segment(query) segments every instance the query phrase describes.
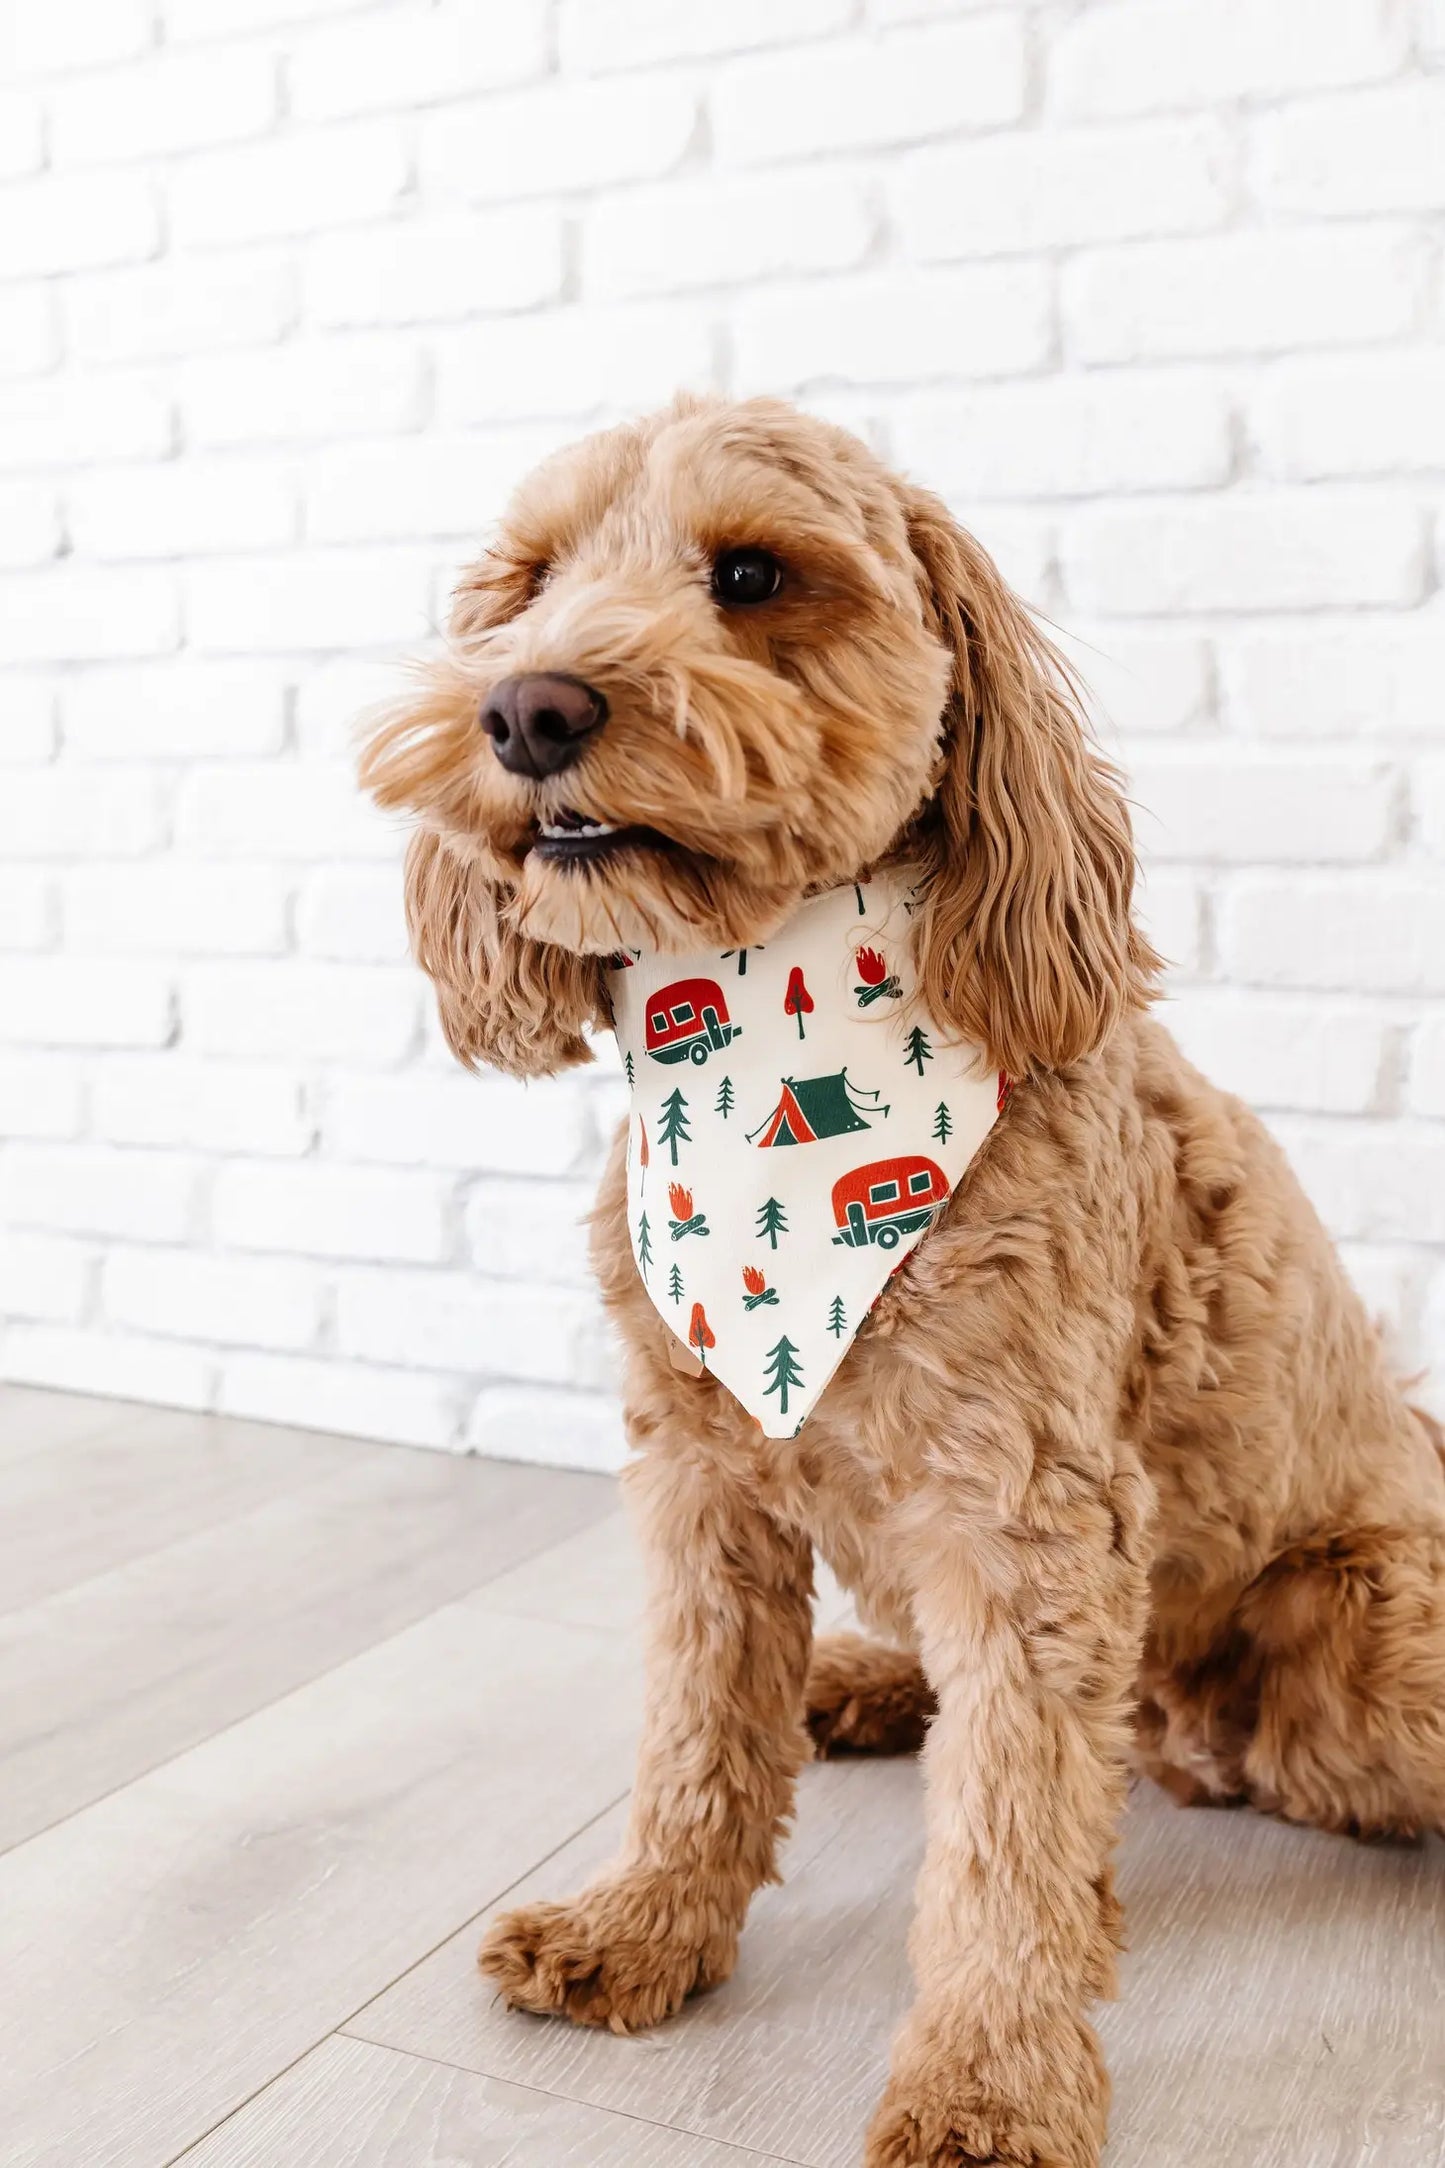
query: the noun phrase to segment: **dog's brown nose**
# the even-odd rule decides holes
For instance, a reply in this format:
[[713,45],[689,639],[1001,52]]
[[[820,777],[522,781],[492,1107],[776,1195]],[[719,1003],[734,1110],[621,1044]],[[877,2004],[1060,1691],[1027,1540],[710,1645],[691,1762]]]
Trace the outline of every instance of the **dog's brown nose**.
[[577,759],[583,741],[606,721],[607,705],[602,695],[578,679],[563,675],[534,673],[501,680],[480,710],[480,727],[491,738],[500,763],[511,772],[541,778],[561,771]]

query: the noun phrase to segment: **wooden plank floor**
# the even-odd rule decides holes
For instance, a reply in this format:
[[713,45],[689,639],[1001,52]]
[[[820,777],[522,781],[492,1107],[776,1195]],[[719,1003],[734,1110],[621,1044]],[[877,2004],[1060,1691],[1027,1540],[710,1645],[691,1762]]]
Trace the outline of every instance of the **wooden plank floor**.
[[[0,1387],[0,2160],[12,2168],[563,2168],[840,2168],[854,2160],[908,1988],[904,1942],[920,1840],[918,1771],[911,1763],[839,1763],[806,1771],[784,1885],[758,1897],[735,1978],[654,2036],[622,2041],[505,2013],[473,1965],[481,1921],[505,1894],[561,1894],[579,1885],[616,1847],[638,1715],[638,1567],[609,1482]],[[1115,2086],[1111,2168],[1440,2168],[1445,2161],[1445,1847],[1371,1851],[1248,1816],[1180,1814],[1145,1786],[1131,1800],[1120,1869],[1132,1936],[1121,2001],[1102,2015]]]

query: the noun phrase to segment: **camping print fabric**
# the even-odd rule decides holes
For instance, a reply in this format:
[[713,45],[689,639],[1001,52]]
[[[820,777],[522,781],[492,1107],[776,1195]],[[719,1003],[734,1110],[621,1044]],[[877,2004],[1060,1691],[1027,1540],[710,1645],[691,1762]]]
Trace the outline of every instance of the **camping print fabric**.
[[773,1438],[800,1430],[890,1275],[926,1233],[992,1127],[1008,1087],[974,1047],[949,1040],[911,998],[910,891],[899,879],[881,876],[813,898],[766,946],[685,958],[625,952],[608,974],[616,1032],[632,1091],[628,1162],[629,1224],[635,1260],[651,1300],[674,1333]]

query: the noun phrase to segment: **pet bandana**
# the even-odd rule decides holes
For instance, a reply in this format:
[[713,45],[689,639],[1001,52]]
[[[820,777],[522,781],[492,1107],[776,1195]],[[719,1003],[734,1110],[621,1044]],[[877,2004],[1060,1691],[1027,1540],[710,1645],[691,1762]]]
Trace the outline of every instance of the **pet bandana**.
[[811,899],[766,946],[681,957],[626,951],[612,959],[609,980],[615,1027],[629,1084],[628,1215],[634,1258],[650,1299],[672,1331],[774,1439],[794,1435],[812,1410],[888,1279],[930,1227],[992,1127],[1008,1087],[975,1046],[948,1041],[911,996],[910,888],[883,874]]

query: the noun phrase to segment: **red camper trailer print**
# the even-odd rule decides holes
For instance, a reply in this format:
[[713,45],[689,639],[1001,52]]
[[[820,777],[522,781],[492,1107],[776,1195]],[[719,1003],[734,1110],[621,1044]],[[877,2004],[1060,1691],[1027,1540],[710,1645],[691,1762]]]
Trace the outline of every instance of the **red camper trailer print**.
[[907,1156],[871,1162],[840,1178],[832,1187],[832,1204],[837,1227],[834,1243],[857,1248],[873,1243],[890,1250],[905,1236],[927,1226],[949,1194],[949,1183],[939,1166],[924,1156]]
[[710,1052],[726,1048],[742,1029],[730,1023],[725,999],[718,983],[703,977],[674,982],[661,988],[648,1000],[645,1027],[645,1050],[650,1057],[664,1064],[674,1064],[687,1058],[699,1066],[706,1061]]

